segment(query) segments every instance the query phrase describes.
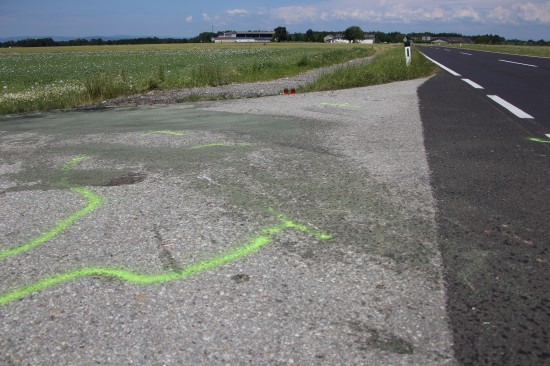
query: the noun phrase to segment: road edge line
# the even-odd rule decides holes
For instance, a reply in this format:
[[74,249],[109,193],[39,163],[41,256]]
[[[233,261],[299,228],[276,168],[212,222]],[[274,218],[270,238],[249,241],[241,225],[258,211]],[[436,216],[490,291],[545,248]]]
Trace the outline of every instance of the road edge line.
[[475,82],[469,79],[467,79],[463,78],[462,80],[471,86],[476,89],[483,89],[485,88]]
[[534,119],[534,117],[515,106],[503,99],[496,95],[487,95],[488,97],[518,117],[524,119]]
[[425,53],[420,52],[423,56],[436,65],[455,76],[461,76],[460,74],[445,66],[436,61],[424,54]]

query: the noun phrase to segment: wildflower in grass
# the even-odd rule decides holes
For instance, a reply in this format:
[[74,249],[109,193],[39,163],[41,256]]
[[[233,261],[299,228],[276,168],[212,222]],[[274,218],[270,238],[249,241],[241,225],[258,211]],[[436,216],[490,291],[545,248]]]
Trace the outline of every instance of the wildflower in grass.
[[[164,89],[179,88],[211,84],[218,85],[233,82],[250,82],[278,78],[294,74],[303,70],[294,70],[288,65],[294,65],[306,54],[314,68],[344,61],[362,56],[344,49],[336,50],[324,47],[299,49],[289,48],[284,49],[264,47],[206,48],[196,45],[179,49],[150,50],[120,47],[110,51],[13,53],[0,54],[0,74],[2,78],[0,85],[0,113],[10,113],[35,108],[31,104],[38,100],[45,101],[36,108],[48,108],[48,100],[52,101],[51,108],[60,108],[80,103],[88,103],[97,101],[83,90],[88,80],[108,74],[116,85],[116,89],[128,94],[144,91],[152,86]],[[215,72],[213,77],[204,77],[198,80],[194,76],[201,74],[199,65],[206,65]]]

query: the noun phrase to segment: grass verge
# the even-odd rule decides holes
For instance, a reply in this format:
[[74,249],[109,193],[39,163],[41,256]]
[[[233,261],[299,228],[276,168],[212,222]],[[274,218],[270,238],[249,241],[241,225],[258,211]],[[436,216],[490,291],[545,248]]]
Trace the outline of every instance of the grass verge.
[[104,73],[87,77],[84,81],[84,86],[81,96],[83,100],[103,100],[117,97],[131,92],[131,89],[128,87],[126,79],[123,73],[116,75],[111,75]]
[[370,63],[362,64],[356,66],[344,67],[333,72],[322,76],[315,82],[299,89],[300,92],[322,91],[344,89],[376,85],[425,77],[432,75],[437,71],[437,67],[425,58],[417,51],[413,48],[411,65],[407,68],[405,61],[404,51],[402,47],[395,47],[382,52]]

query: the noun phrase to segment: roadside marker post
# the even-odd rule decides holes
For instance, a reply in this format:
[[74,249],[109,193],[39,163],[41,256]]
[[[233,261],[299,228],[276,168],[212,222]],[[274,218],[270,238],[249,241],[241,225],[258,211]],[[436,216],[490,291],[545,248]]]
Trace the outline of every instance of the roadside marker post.
[[405,51],[405,55],[406,65],[409,66],[410,66],[411,60],[411,42],[407,40],[407,37],[404,37],[403,41],[404,43]]

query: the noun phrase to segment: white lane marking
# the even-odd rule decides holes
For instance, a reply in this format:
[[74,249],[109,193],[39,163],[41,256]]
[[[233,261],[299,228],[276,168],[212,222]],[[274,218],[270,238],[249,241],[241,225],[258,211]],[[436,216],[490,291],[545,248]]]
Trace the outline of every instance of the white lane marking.
[[507,53],[497,52],[484,50],[478,49],[473,49],[472,51],[480,52],[491,53],[502,56],[507,55],[517,56],[524,57],[535,58],[544,59],[548,59],[548,57],[542,56],[520,55],[522,54]]
[[498,61],[503,62],[515,64],[525,66],[537,68],[539,66],[528,64],[522,63],[506,60],[499,59]]
[[461,80],[467,83],[473,87],[477,89],[485,89],[482,86],[469,79],[463,79]]
[[460,53],[465,55],[472,56],[472,54],[464,52],[460,52]]
[[506,101],[499,97],[495,95],[488,95],[488,97],[505,108],[518,117],[524,119],[532,119],[535,118],[525,112]]
[[448,49],[444,49],[445,51],[450,52],[450,50]]
[[422,53],[424,56],[425,57],[433,63],[455,76],[461,76],[461,75],[443,65],[434,60]]
[[546,134],[547,137],[550,138],[550,134]]

